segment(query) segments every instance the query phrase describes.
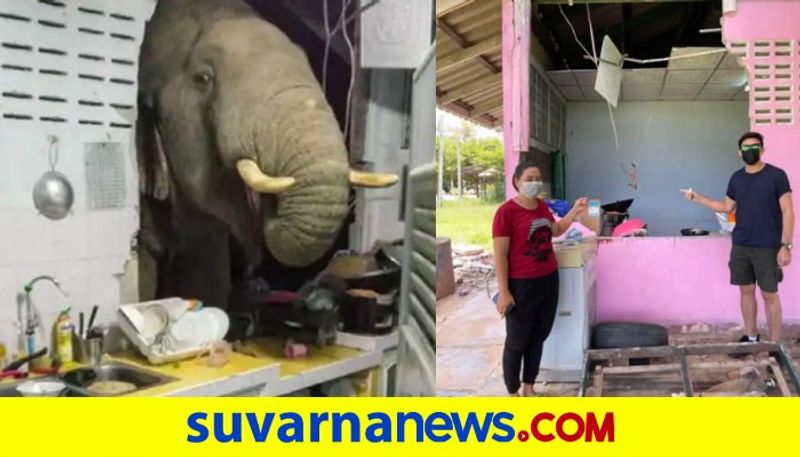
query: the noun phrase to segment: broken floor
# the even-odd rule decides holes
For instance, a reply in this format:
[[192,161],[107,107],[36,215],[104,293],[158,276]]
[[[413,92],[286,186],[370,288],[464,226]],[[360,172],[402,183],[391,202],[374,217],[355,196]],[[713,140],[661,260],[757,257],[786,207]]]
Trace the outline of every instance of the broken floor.
[[[437,396],[507,396],[502,377],[501,358],[505,333],[503,320],[499,317],[484,288],[471,290],[468,295],[462,296],[456,293],[437,302]],[[647,374],[610,378],[605,382],[604,392],[614,395],[627,396],[649,396],[668,395],[680,390],[680,377],[676,374]],[[723,342],[733,342],[742,334],[741,326],[733,325],[715,327],[703,324],[670,327],[670,343],[677,344]],[[738,369],[722,367],[716,370],[693,370],[692,379],[700,385],[709,386],[728,380]],[[537,390],[546,396],[577,396],[578,385],[574,383],[549,383],[536,385]],[[800,335],[800,324],[784,328],[784,341],[788,343],[796,367],[800,366],[800,346],[797,342]],[[720,362],[724,365],[733,359],[726,356],[704,356],[703,362]],[[769,389],[767,395],[781,395],[774,389]],[[761,377],[767,377],[769,373],[761,373]],[[749,356],[745,361],[754,359]]]

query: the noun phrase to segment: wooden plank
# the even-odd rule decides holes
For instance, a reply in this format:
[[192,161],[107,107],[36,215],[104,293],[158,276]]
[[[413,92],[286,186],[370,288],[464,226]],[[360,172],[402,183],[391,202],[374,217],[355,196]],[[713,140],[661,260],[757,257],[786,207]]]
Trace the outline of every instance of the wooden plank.
[[[703,2],[718,1],[716,0],[572,0],[572,3],[577,4],[608,4],[613,3],[617,4],[626,3],[661,3],[694,2]],[[540,5],[557,5],[559,4],[566,5],[570,4],[570,0],[536,0],[536,3]],[[437,0],[438,4],[441,0]]]
[[602,366],[598,366],[595,371],[594,376],[594,397],[602,397],[602,392],[604,380],[604,372]]
[[502,0],[502,25],[503,47],[502,57],[503,77],[503,118],[505,189],[507,198],[513,198],[516,194],[512,185],[513,172],[520,160],[521,153],[528,150],[530,125],[530,103],[529,88],[531,32],[530,21],[532,9],[531,0]]
[[436,16],[437,18],[447,14],[463,7],[473,2],[475,0],[436,0]]
[[[451,39],[455,42],[462,48],[466,48],[471,45],[448,24],[445,21],[437,19],[437,27],[445,33]],[[478,58],[479,62],[487,68],[492,74],[500,73],[500,69],[495,66],[487,59],[485,57],[479,56]]]
[[644,358],[661,357],[673,357],[677,355],[677,351],[675,347],[669,346],[660,346],[656,347],[645,347],[614,349],[598,349],[586,351],[593,361],[597,361],[617,359]]
[[476,118],[481,116],[499,107],[503,106],[503,101],[501,97],[493,98],[487,101],[477,105],[470,110],[470,118]]
[[774,358],[770,358],[769,365],[775,378],[778,385],[779,389],[784,397],[788,397],[792,396],[791,392],[786,381],[781,368],[777,362]]
[[754,343],[717,343],[697,344],[679,345],[678,348],[685,350],[687,355],[696,355],[731,354],[735,353],[750,354],[774,351],[779,351],[779,344],[768,342],[756,342]]
[[464,97],[485,91],[494,88],[502,83],[501,74],[492,74],[479,79],[471,83],[450,90],[439,97],[438,103],[441,105],[445,105]]
[[690,373],[686,358],[686,355],[684,351],[679,351],[679,356],[681,369],[681,373],[682,379],[684,386],[684,393],[687,398],[693,396],[693,389],[692,382],[690,377]]
[[437,59],[436,68],[437,72],[443,71],[480,56],[487,53],[500,49],[502,46],[502,35],[491,37],[480,42],[464,48]]
[[579,383],[577,396],[584,397],[586,393],[587,386],[590,372],[592,367],[592,363],[590,358],[588,352],[584,352],[583,370],[582,375]]

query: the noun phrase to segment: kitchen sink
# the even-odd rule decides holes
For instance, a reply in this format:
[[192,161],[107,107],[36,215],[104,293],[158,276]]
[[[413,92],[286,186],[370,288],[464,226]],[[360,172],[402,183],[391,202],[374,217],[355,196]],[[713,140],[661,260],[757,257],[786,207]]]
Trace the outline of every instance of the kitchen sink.
[[[88,390],[92,383],[100,381],[118,381],[133,384],[136,388],[128,393],[136,392],[178,380],[174,377],[163,375],[153,371],[118,362],[112,362],[94,366],[74,369],[57,378],[53,377],[35,378],[39,380],[59,380],[65,384],[66,388],[59,396],[66,397],[91,397],[102,396]],[[0,383],[0,397],[23,397],[15,388],[27,380],[22,380],[6,383]]]
[[99,396],[87,390],[94,382],[109,381],[116,381],[129,383],[135,386],[135,390],[126,393],[139,391],[168,383],[178,379],[149,370],[118,362],[112,362],[95,366],[76,369],[64,374],[60,377],[68,386],[73,387],[80,393],[90,396]]

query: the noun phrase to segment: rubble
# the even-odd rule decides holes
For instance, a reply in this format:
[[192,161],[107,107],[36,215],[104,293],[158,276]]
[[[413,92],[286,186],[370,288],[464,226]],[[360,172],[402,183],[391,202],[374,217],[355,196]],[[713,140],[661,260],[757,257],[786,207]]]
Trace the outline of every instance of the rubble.
[[494,288],[493,280],[494,276],[494,262],[492,254],[479,246],[454,246],[453,251],[453,266],[458,296],[465,296],[476,290],[485,290],[487,287],[487,282],[490,288]]

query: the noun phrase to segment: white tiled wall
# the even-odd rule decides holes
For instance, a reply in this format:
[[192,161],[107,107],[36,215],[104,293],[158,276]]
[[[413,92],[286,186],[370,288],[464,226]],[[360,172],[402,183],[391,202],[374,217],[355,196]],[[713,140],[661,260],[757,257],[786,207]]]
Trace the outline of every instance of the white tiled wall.
[[[6,343],[9,352],[16,351],[17,296],[25,282],[36,276],[46,274],[57,278],[69,295],[65,298],[48,283],[38,283],[32,295],[48,336],[59,310],[69,306],[77,323],[77,311],[88,312],[93,304],[101,305],[97,322],[110,321],[120,300],[119,278],[130,255],[130,243],[138,227],[138,185],[135,167],[134,130],[138,50],[144,29],[144,22],[151,14],[156,0],[68,0],[45,2],[30,0],[0,0],[0,178],[0,340]],[[87,203],[87,184],[84,161],[84,144],[95,142],[122,143],[125,156],[126,198],[123,208],[89,211]],[[39,215],[33,204],[32,189],[35,182],[49,167],[47,138],[51,134],[57,136],[59,158],[56,168],[69,178],[75,191],[73,214],[55,222]],[[46,121],[50,117],[62,118],[61,122]],[[101,102],[103,106],[90,106],[86,102]],[[47,101],[47,97],[55,97],[64,101]]]

